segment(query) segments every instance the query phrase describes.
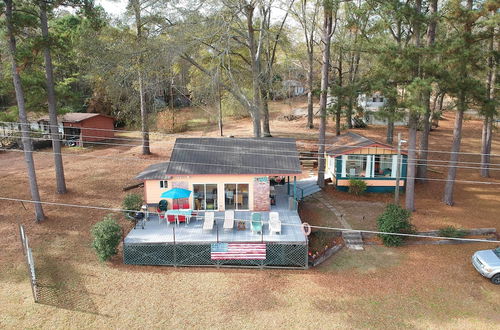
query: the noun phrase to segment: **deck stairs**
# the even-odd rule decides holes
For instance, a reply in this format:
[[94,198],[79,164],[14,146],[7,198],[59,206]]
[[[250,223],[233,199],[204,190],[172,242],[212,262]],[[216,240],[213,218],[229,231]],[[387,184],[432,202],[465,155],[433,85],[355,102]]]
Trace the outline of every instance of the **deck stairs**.
[[321,189],[317,184],[317,176],[311,176],[311,177],[304,179],[300,180],[296,182],[297,186],[297,198],[300,200],[308,196],[318,192],[322,190]]
[[361,234],[361,232],[357,231],[343,231],[342,234],[346,247],[353,250],[364,250],[363,245],[363,240]]

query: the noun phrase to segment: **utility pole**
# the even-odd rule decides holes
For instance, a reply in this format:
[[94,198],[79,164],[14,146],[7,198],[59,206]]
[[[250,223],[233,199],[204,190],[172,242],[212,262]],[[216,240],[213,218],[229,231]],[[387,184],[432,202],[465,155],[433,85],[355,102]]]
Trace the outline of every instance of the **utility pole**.
[[218,106],[219,113],[218,123],[220,132],[220,136],[223,137],[223,122],[222,103],[221,89],[220,82],[220,78],[219,67],[217,70],[217,87],[218,99],[219,103]]
[[397,160],[396,165],[397,163],[396,174],[395,197],[394,203],[399,206],[399,191],[400,193],[399,185],[401,177],[401,162],[400,164],[401,156],[401,144],[407,141],[401,139],[401,133],[398,133],[398,139],[397,156]]

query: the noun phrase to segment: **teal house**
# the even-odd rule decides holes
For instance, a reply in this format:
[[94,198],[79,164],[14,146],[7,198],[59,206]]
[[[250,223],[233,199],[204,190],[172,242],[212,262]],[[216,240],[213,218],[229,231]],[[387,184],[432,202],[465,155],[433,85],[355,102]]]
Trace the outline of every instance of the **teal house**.
[[402,152],[398,160],[396,148],[390,145],[378,142],[356,133],[349,132],[338,136],[331,140],[325,153],[326,163],[325,179],[330,179],[335,185],[338,190],[347,191],[349,187],[349,180],[354,179],[363,180],[367,185],[367,192],[393,192],[396,186],[397,168],[399,163],[400,169],[400,177],[399,186],[401,190],[406,185],[407,161],[407,152]]

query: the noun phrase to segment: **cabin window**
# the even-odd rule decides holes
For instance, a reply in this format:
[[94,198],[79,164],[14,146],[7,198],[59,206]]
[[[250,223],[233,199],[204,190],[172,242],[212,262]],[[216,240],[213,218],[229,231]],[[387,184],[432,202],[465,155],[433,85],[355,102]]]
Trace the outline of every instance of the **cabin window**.
[[218,209],[217,196],[218,195],[217,184],[193,184],[193,201],[194,209],[199,210],[214,210]]
[[168,181],[164,180],[160,180],[159,182],[160,186],[160,188],[168,188]]
[[225,210],[233,210],[235,209],[240,210],[249,210],[249,184],[224,184],[225,200]]
[[380,97],[379,100],[379,102],[384,102],[384,97]]
[[348,155],[347,159],[345,160],[346,164],[345,169],[346,177],[369,177],[369,172],[367,176],[367,159],[368,159],[367,155]]

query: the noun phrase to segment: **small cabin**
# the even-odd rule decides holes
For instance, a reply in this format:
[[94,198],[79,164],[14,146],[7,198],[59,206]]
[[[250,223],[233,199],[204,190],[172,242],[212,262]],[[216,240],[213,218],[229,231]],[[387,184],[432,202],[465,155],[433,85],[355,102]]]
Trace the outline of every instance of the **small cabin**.
[[347,191],[349,187],[349,180],[356,179],[366,182],[368,192],[390,192],[395,190],[397,178],[397,167],[399,162],[400,170],[400,177],[399,186],[401,190],[406,184],[407,160],[407,154],[403,151],[398,161],[397,148],[390,145],[378,142],[356,133],[349,132],[336,137],[329,142],[330,147],[325,151],[326,162],[325,179],[330,179],[339,191]]

